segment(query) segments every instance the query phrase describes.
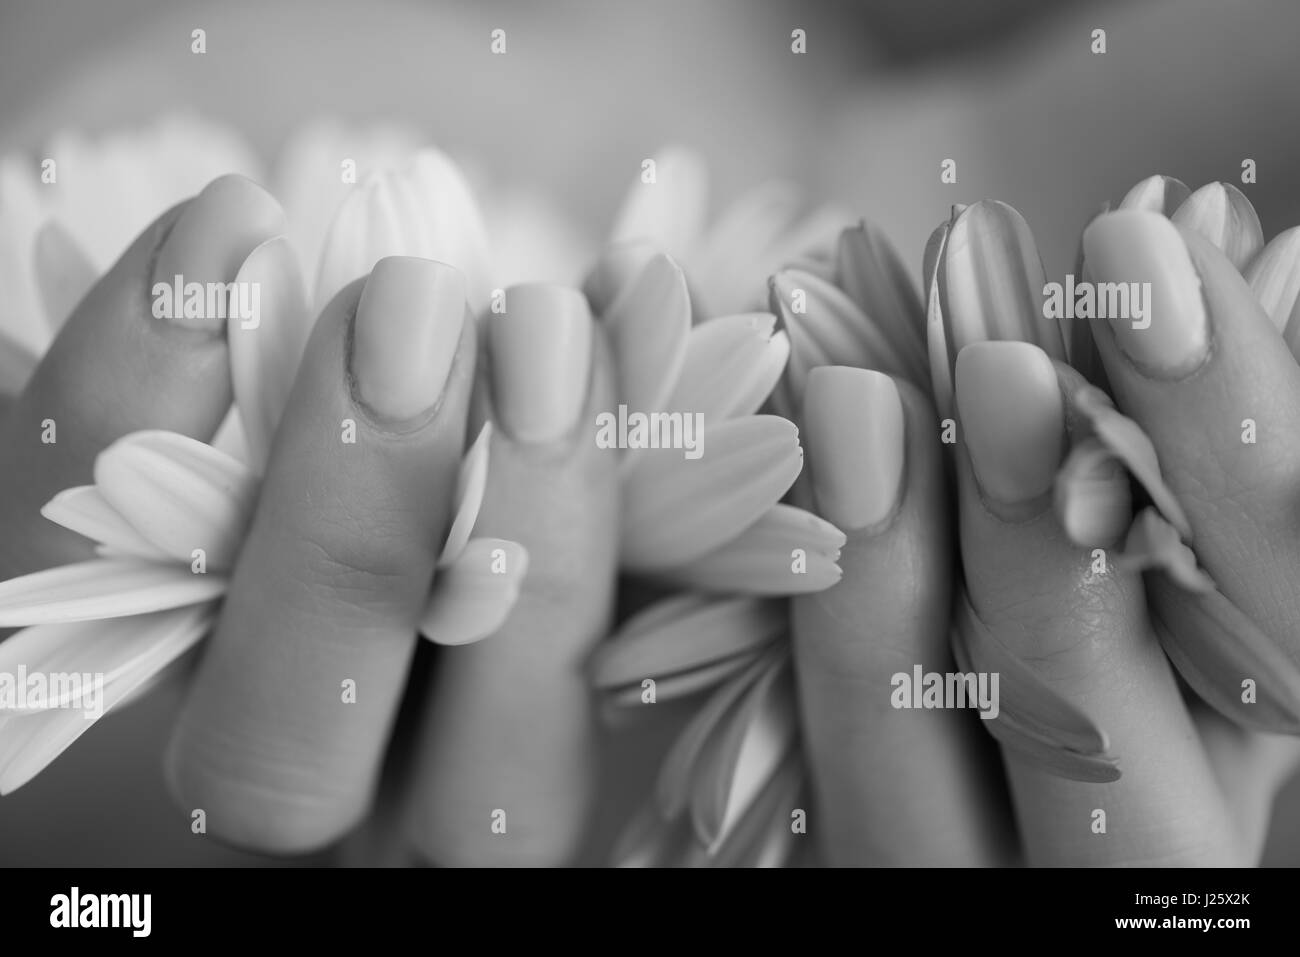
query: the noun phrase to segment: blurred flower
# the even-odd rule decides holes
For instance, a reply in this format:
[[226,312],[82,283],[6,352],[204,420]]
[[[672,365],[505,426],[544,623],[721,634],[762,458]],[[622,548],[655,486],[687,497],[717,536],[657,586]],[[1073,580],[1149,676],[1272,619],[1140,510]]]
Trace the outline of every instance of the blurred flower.
[[[832,207],[821,207],[805,215],[800,190],[788,183],[769,181],[738,198],[708,226],[708,174],[703,159],[691,150],[669,146],[653,156],[654,182],[645,182],[646,172],[629,190],[618,213],[610,238],[613,254],[646,249],[666,252],[685,269],[697,318],[758,310],[764,306],[764,283],[771,274],[784,267],[795,266],[819,273],[832,268],[833,245],[841,227],[852,218]],[[597,312],[611,301],[598,289],[587,289]]]

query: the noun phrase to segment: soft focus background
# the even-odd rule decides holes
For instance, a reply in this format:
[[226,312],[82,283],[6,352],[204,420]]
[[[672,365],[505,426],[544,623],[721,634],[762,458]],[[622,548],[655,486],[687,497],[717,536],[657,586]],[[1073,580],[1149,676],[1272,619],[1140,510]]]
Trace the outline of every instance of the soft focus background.
[[[774,175],[804,185],[812,202],[834,202],[883,225],[919,272],[923,242],[953,203],[995,197],[1019,207],[1037,234],[1049,274],[1071,268],[1081,227],[1099,206],[1151,172],[1175,175],[1194,187],[1215,178],[1240,183],[1241,160],[1255,159],[1259,183],[1242,187],[1260,211],[1266,237],[1300,221],[1300,191],[1291,177],[1300,157],[1300,85],[1295,64],[1300,8],[1294,0],[1153,0],[1146,2],[995,0],[888,0],[858,3],[721,0],[644,3],[496,0],[426,2],[310,0],[259,2],[0,0],[0,152],[37,156],[75,130],[89,139],[181,111],[220,122],[243,139],[221,149],[268,182],[284,182],[285,147],[304,123],[326,116],[356,128],[387,121],[445,149],[463,163],[489,203],[494,240],[506,250],[563,250],[571,261],[595,250],[643,159],[670,142],[699,148],[713,172],[713,209]],[[0,802],[0,864],[246,863],[258,861],[195,837],[164,795],[157,761],[180,695],[174,685],[93,729],[38,780]],[[662,728],[619,737],[609,749],[624,786],[638,790],[652,773]],[[1266,863],[1300,864],[1300,786],[1283,795]],[[613,800],[591,830],[595,861],[623,809]],[[366,834],[311,863],[364,860]],[[492,56],[488,36],[498,27],[507,33],[508,54]],[[89,213],[111,234],[118,213],[107,204]],[[1106,29],[1108,53],[1090,53],[1092,29]],[[957,184],[940,184],[940,163],[957,160]],[[807,30],[807,54],[789,52],[794,28]],[[196,27],[207,32],[207,54],[189,52]],[[335,181],[340,155],[322,157]],[[553,266],[515,262],[517,272]],[[137,227],[159,211],[141,208]],[[64,163],[60,182],[77,177]]]

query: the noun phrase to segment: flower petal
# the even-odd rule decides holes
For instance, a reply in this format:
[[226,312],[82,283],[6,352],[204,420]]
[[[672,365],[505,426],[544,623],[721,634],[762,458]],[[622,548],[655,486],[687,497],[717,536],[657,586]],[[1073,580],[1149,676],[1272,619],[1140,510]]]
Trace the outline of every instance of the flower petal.
[[1054,505],[1058,520],[1072,542],[1082,547],[1106,546],[1116,541],[1126,532],[1132,520],[1132,496],[1128,475],[1120,461],[1096,437],[1089,437],[1072,448],[1056,477],[1054,491]]
[[1189,228],[1201,234],[1222,251],[1240,271],[1263,249],[1263,233],[1258,216],[1252,204],[1241,190],[1229,183],[1210,183],[1193,192],[1177,209],[1170,218],[1175,225]]
[[1146,508],[1138,516],[1129,529],[1122,552],[1114,559],[1117,567],[1129,571],[1162,570],[1177,584],[1189,593],[1204,593],[1215,590],[1215,583],[1198,565],[1194,552],[1183,543],[1177,530],[1171,525],[1153,508]]
[[683,727],[661,763],[655,786],[655,796],[658,808],[665,817],[675,817],[690,805],[693,772],[713,734],[754,684],[788,653],[784,648],[770,647],[749,661],[744,669],[718,688]]
[[625,404],[630,411],[646,412],[665,411],[665,403],[678,379],[685,356],[688,336],[691,328],[691,307],[684,275],[678,265],[665,255],[655,254],[633,282],[606,311],[602,319],[609,332],[618,378],[617,391],[619,404]]
[[661,580],[704,591],[772,595],[789,595],[818,592],[840,581],[842,572],[837,563],[846,538],[835,526],[806,510],[785,504],[777,504],[737,537],[694,561],[667,569],[657,575]]
[[760,677],[710,740],[701,756],[692,785],[691,815],[696,835],[711,853],[715,853],[774,775],[797,740],[798,725],[791,663],[787,657],[771,667]]
[[1033,235],[1022,215],[1005,203],[983,200],[964,209],[953,222],[936,271],[941,309],[951,354],[955,358],[965,346],[973,342],[992,340],[1024,341],[1039,346],[1053,359],[1065,360],[1064,344],[1058,322],[1044,318],[1041,298],[1046,275]]
[[952,644],[958,670],[964,672],[1000,674],[999,716],[981,723],[1004,747],[1018,751],[1040,765],[1044,771],[1069,779],[1092,782],[1110,782],[1121,777],[1117,758],[1109,753],[1109,737],[1084,712],[1065,699],[1014,654],[1007,650],[979,619],[964,594],[959,599]]
[[661,814],[652,799],[644,803],[633,816],[620,834],[611,853],[611,866],[621,868],[673,867],[683,860],[694,841],[689,825],[685,818],[667,820]]
[[507,618],[518,598],[528,568],[528,555],[523,545],[507,540],[484,538],[470,540],[455,560],[437,573],[427,606],[419,626],[419,632],[438,645],[460,645],[475,642],[496,632]]
[[[1300,734],[1300,670],[1279,644],[1215,588],[1193,595],[1164,573],[1145,576],[1157,634],[1166,653],[1190,687],[1216,710],[1243,727],[1270,733]],[[1255,693],[1248,701],[1243,701],[1247,679]]]
[[[81,708],[53,710],[0,721],[0,795],[7,794],[31,780],[72,744],[95,723],[96,716],[87,716]],[[157,617],[149,626],[155,639],[151,649],[135,658],[130,667],[103,688],[101,716],[109,712],[201,639],[211,626],[212,610],[211,605],[172,611]]]
[[937,270],[950,228],[950,223],[942,223],[929,238],[925,252],[926,329],[930,376],[936,408],[941,417],[950,415],[953,407],[955,357],[950,347],[940,299]]
[[486,489],[490,442],[492,433],[491,422],[486,421],[478,436],[462,460],[458,473],[455,495],[455,516],[448,532],[438,567],[444,568],[454,563],[462,553],[477,521]]
[[[731,656],[691,670],[668,675],[654,679],[655,703],[663,703],[683,698],[714,687],[742,673],[764,654],[761,649]],[[624,717],[625,709],[633,709],[646,704],[646,691],[640,684],[624,686],[609,693],[605,698],[607,718],[613,723]]]
[[663,569],[698,558],[735,537],[755,522],[789,489],[801,470],[803,457],[795,426],[787,420],[772,416],[752,416],[725,422],[708,433],[708,443],[699,459],[687,460],[675,449],[638,457],[638,466],[624,483],[622,555],[625,565],[640,571]]
[[1168,217],[1172,215],[1192,193],[1189,187],[1177,178],[1161,175],[1153,175],[1135,185],[1124,197],[1117,208],[1128,210],[1146,210],[1156,212]]
[[[18,631],[0,644],[0,674],[15,675],[21,667],[30,675],[43,674],[47,677],[58,674],[100,675],[105,687],[134,673],[142,662],[152,662],[157,647],[181,632],[190,633],[189,623],[198,614],[211,612],[211,606],[182,608],[120,618],[38,625]],[[75,703],[74,689],[64,687],[60,694],[50,696],[41,707],[8,711],[0,706],[0,715],[19,713],[29,715],[45,710],[70,707]],[[196,642],[202,633],[192,636]]]
[[1081,434],[1091,433],[1120,461],[1143,487],[1163,516],[1188,540],[1192,535],[1191,526],[1177,499],[1163,480],[1154,445],[1137,423],[1118,412],[1107,395],[1092,385],[1067,392],[1067,417],[1077,421]]
[[1294,227],[1276,235],[1251,262],[1244,274],[1254,294],[1277,329],[1285,338],[1293,356],[1300,354],[1300,297],[1300,227]]
[[312,317],[297,256],[285,237],[273,238],[254,249],[240,268],[235,281],[258,289],[258,314],[255,325],[232,315],[226,325],[236,409],[242,421],[250,465],[258,475],[264,471],[274,433],[282,415],[312,327]]
[[762,647],[783,634],[787,627],[785,608],[778,602],[744,598],[709,599],[694,595],[666,599],[632,617],[614,637],[598,646],[589,665],[593,684],[598,688],[615,688],[690,670]]
[[603,315],[613,303],[639,275],[659,250],[648,240],[630,240],[611,244],[604,249],[583,283],[582,290],[587,297],[594,315]]
[[777,868],[785,866],[794,853],[796,836],[792,826],[792,812],[800,805],[805,781],[805,771],[801,755],[795,750],[787,756],[730,834],[709,856],[708,866],[715,868]]
[[41,508],[41,514],[46,518],[103,546],[114,549],[117,554],[164,562],[171,561],[166,554],[139,534],[129,522],[110,505],[96,485],[69,488],[59,493]]
[[144,537],[174,559],[189,563],[194,549],[204,549],[209,568],[224,569],[232,567],[255,503],[257,480],[243,463],[199,441],[173,433],[142,432],[119,439],[98,455],[94,467],[95,481],[106,500]]
[[[706,163],[698,153],[681,147],[665,147],[652,158],[653,167],[643,166],[638,178],[626,195],[615,221],[610,241],[646,240],[675,256],[686,256],[696,247],[702,234],[707,206],[708,179]],[[653,169],[653,179],[647,183],[645,178],[649,169]]]
[[928,382],[928,361],[925,342],[926,313],[909,271],[882,230],[864,219],[855,227],[842,231],[837,248],[837,282],[904,360],[916,382]]
[[685,356],[680,375],[666,407],[671,410],[702,414],[705,421],[713,423],[755,412],[772,391],[784,368],[789,352],[789,341],[783,332],[773,333],[776,318],[768,313],[749,313],[710,319],[693,327],[688,337]]
[[218,574],[192,574],[188,566],[166,565],[140,560],[116,559],[95,559],[41,571],[0,583],[0,627],[13,627],[131,616],[205,602],[224,593],[228,582]]

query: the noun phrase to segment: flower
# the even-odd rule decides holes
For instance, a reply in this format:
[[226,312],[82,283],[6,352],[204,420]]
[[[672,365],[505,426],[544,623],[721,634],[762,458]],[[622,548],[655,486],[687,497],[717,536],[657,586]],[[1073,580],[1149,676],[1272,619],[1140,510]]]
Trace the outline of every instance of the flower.
[[[709,178],[703,159],[692,150],[669,145],[652,157],[654,180],[647,183],[647,166],[626,194],[612,229],[605,258],[642,264],[654,252],[665,252],[681,265],[689,281],[694,308],[700,317],[750,312],[764,307],[764,283],[769,275],[788,265],[820,272],[833,268],[831,260],[838,231],[852,218],[832,206],[822,206],[805,215],[801,191],[790,183],[769,181],[740,196],[710,225],[706,224]],[[610,295],[596,283],[586,290],[597,313],[610,304]]]
[[[163,430],[130,433],[101,452],[94,465],[94,484],[62,491],[42,509],[47,518],[98,543],[98,558],[0,582],[0,624],[27,627],[0,645],[0,672],[70,670],[105,675],[104,712],[138,692],[208,633],[254,508],[261,474],[316,312],[308,303],[297,256],[284,236],[259,245],[240,267],[235,282],[258,282],[262,291],[260,324],[248,330],[233,316],[227,328],[235,406],[213,445]],[[317,287],[328,295],[387,255],[445,252],[447,258],[478,262],[477,223],[467,188],[448,160],[421,152],[405,170],[377,175],[347,201],[326,238]],[[490,428],[486,425],[462,461],[451,523],[420,631],[441,644],[461,644],[485,638],[498,628],[515,602],[528,563],[524,549],[515,542],[470,538],[486,486]],[[94,722],[56,701],[0,718],[0,794],[31,780]],[[442,234],[425,225],[425,218],[449,209],[462,217]],[[497,549],[507,553],[506,574],[489,573]]]

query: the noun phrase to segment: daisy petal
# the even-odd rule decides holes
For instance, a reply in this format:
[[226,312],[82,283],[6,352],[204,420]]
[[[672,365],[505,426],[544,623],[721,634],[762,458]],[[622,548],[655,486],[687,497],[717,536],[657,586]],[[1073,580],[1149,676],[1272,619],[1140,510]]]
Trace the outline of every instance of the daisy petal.
[[982,722],[1003,746],[1021,752],[1049,772],[1068,779],[1092,782],[1110,782],[1121,777],[1117,758],[1109,754],[1108,736],[1087,715],[1056,692],[1018,657],[1005,648],[977,616],[965,595],[959,597],[952,647],[959,671],[967,673],[996,673],[1002,677],[998,717]]
[[1117,208],[1127,210],[1144,210],[1156,212],[1168,217],[1172,215],[1191,194],[1190,188],[1181,181],[1173,177],[1161,175],[1153,175],[1135,185],[1124,197]]
[[842,231],[837,246],[837,282],[904,361],[914,381],[927,382],[929,372],[925,340],[926,326],[925,311],[909,271],[882,230],[863,220],[858,226]]
[[778,504],[736,538],[696,560],[662,571],[658,577],[665,581],[706,591],[754,594],[787,595],[821,591],[839,582],[842,573],[837,563],[846,538],[835,526],[806,510],[785,504]]
[[234,315],[228,319],[227,332],[236,409],[242,421],[250,467],[259,474],[264,471],[273,436],[286,405],[292,384],[312,327],[305,286],[295,252],[286,238],[277,236],[254,249],[241,266],[235,281],[259,289],[259,310],[255,326]]
[[79,534],[105,547],[113,549],[116,554],[158,561],[169,561],[168,556],[141,536],[107,501],[95,485],[69,488],[59,493],[41,508],[41,514],[50,521]]
[[[654,679],[655,703],[661,703],[677,700],[714,687],[740,674],[763,655],[760,649],[734,655],[690,670]],[[640,684],[622,686],[607,696],[607,717],[613,724],[626,713],[623,709],[633,709],[646,703],[645,690]]]
[[149,625],[155,640],[151,648],[136,657],[129,667],[103,689],[100,715],[89,716],[80,708],[52,710],[36,715],[25,715],[0,722],[0,795],[7,794],[31,780],[88,730],[102,714],[106,714],[200,640],[210,627],[212,610],[210,606],[169,611]]
[[1293,355],[1300,353],[1300,322],[1296,321],[1300,313],[1300,227],[1293,227],[1275,236],[1251,262],[1244,275],[1257,299],[1279,332],[1283,334]]
[[44,570],[0,583],[0,627],[10,627],[84,621],[144,614],[204,602],[221,595],[227,587],[226,578],[215,574],[192,574],[189,567],[126,559],[97,559]]
[[651,242],[644,240],[631,240],[611,244],[604,250],[583,283],[582,289],[595,315],[602,316],[647,265],[659,250]]
[[[187,632],[194,613],[189,607],[120,618],[40,625],[24,628],[0,644],[0,674],[16,674],[21,667],[30,675],[82,674],[101,675],[105,687],[132,674],[142,661],[150,661],[158,645],[171,639],[174,633]],[[44,710],[72,707],[76,690],[65,686],[59,694],[51,694],[41,707],[33,709],[16,709],[16,713],[28,715]]]
[[788,755],[732,832],[710,856],[708,866],[715,868],[778,868],[786,865],[794,851],[796,836],[792,826],[792,813],[800,804],[806,774],[801,757],[795,750]]
[[925,250],[926,296],[926,327],[930,374],[936,409],[942,417],[950,415],[953,405],[953,371],[955,359],[951,352],[941,305],[937,273],[937,265],[942,256],[949,230],[949,223],[943,223],[932,235]]
[[1079,417],[1088,429],[1120,461],[1143,487],[1161,513],[1179,532],[1184,539],[1190,539],[1192,534],[1190,524],[1178,501],[1163,479],[1154,445],[1137,423],[1119,413],[1105,393],[1092,385],[1068,392],[1067,417]]
[[1170,218],[1175,225],[1191,229],[1203,236],[1223,252],[1238,270],[1243,270],[1264,246],[1262,227],[1254,207],[1242,191],[1231,183],[1208,183],[1194,192],[1177,208]]
[[174,433],[146,432],[129,435],[112,444],[97,457],[94,468],[95,480],[105,499],[144,537],[174,559],[190,563],[194,549],[204,549],[210,569],[231,568],[251,514],[257,487],[255,476],[238,461],[204,443]]
[[25,346],[0,330],[0,396],[15,396],[21,393],[39,363],[38,357]]
[[518,598],[528,565],[528,554],[522,545],[507,540],[484,538],[470,540],[455,560],[439,572],[419,627],[421,633],[436,644],[457,645],[472,643],[495,633],[508,616]]
[[1072,448],[1056,477],[1054,489],[1054,505],[1058,520],[1072,542],[1082,547],[1106,546],[1118,540],[1129,527],[1132,520],[1132,496],[1128,475],[1120,461],[1096,437],[1088,437]]
[[673,867],[685,857],[693,840],[689,825],[685,819],[669,820],[661,815],[654,801],[648,801],[641,806],[620,834],[611,853],[611,866],[618,868]]
[[1215,590],[1214,581],[1198,567],[1195,554],[1181,539],[1177,530],[1171,525],[1153,508],[1145,508],[1138,516],[1129,529],[1123,550],[1115,559],[1117,567],[1127,571],[1163,570],[1170,579],[1188,592],[1205,593]]
[[716,852],[776,772],[797,740],[797,721],[792,670],[788,657],[774,665],[759,678],[711,739],[701,756],[692,787],[691,816],[696,835],[712,854]]
[[685,279],[681,269],[667,255],[655,254],[632,283],[606,311],[603,320],[609,332],[618,376],[618,401],[632,411],[649,412],[664,411],[667,398],[678,379],[685,356],[688,336],[691,328],[691,307]]
[[744,598],[710,599],[690,595],[665,600],[632,617],[614,637],[600,645],[592,656],[589,667],[594,685],[599,688],[615,688],[694,669],[738,654],[756,650],[783,634],[787,626],[785,608],[778,602]]
[[644,180],[650,167],[645,167],[627,195],[617,216],[610,241],[646,240],[676,256],[685,255],[698,243],[703,230],[708,188],[707,168],[701,156],[693,151],[678,147],[667,147],[653,157],[653,181]]
[[663,569],[697,559],[742,533],[776,503],[795,481],[802,467],[803,456],[794,424],[774,416],[752,416],[725,422],[710,431],[703,456],[689,461],[674,449],[639,457],[638,466],[624,482],[622,557],[626,565],[639,571]]
[[[1279,645],[1217,589],[1192,595],[1165,574],[1146,575],[1150,603],[1160,643],[1179,672],[1195,692],[1219,712],[1244,727],[1268,733],[1300,734],[1300,670]],[[1255,694],[1243,701],[1248,686]]]
[[680,375],[667,408],[702,414],[707,422],[718,422],[738,416],[753,414],[768,396],[783,371],[790,346],[784,333],[774,333],[776,317],[768,313],[749,313],[710,319],[693,327],[688,337],[685,356]]
[[674,817],[685,810],[690,803],[693,771],[715,731],[759,678],[770,670],[785,654],[784,649],[771,648],[755,658],[733,679],[720,686],[696,712],[677,736],[661,764],[655,787],[657,806],[665,817]]
[[454,563],[462,553],[477,521],[486,488],[491,432],[491,421],[486,421],[478,436],[462,460],[458,473],[455,495],[455,515],[437,566],[442,569]]

